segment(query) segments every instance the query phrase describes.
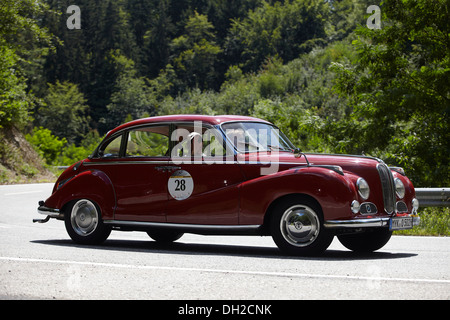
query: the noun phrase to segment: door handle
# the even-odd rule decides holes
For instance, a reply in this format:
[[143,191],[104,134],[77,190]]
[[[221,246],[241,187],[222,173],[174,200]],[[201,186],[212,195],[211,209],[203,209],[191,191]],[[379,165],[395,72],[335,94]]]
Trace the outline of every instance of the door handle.
[[155,167],[156,170],[164,172],[169,172],[177,170],[180,170],[181,168],[182,167],[174,166],[159,166]]

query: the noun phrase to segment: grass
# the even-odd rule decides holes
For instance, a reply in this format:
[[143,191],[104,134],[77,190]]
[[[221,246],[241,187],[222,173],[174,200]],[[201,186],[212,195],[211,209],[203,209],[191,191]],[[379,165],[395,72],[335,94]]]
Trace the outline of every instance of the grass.
[[450,207],[439,207],[433,208],[425,208],[419,209],[418,213],[420,217],[421,221],[419,226],[416,226],[412,229],[395,231],[394,234],[399,235],[405,235],[428,236],[450,236]]

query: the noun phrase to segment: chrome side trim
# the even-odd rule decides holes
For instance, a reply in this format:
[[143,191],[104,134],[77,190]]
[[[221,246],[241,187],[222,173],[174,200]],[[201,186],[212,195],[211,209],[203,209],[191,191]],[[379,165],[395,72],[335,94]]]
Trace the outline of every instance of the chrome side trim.
[[145,160],[139,161],[121,161],[117,160],[119,161],[111,161],[91,162],[84,162],[83,165],[86,166],[105,165],[126,165],[149,164],[164,164],[168,165],[169,161],[168,160],[164,161],[149,161]]
[[390,218],[386,217],[382,218],[371,218],[365,219],[343,220],[328,220],[324,222],[324,227],[327,228],[354,228],[377,227],[383,227],[388,226]]
[[158,229],[176,229],[187,233],[208,234],[240,234],[244,235],[249,234],[258,234],[262,226],[260,225],[209,225],[189,224],[154,222],[126,221],[124,220],[104,220],[103,222],[114,227],[129,229],[139,231],[139,230]]

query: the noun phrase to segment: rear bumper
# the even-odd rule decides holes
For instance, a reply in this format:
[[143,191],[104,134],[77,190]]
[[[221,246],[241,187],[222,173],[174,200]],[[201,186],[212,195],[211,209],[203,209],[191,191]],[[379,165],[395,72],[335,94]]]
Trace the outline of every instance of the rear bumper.
[[[324,222],[324,227],[328,229],[345,229],[362,228],[385,227],[389,227],[391,217],[383,217],[379,218],[367,218],[347,220],[328,220]],[[413,226],[419,225],[420,221],[420,217],[416,215],[407,215],[413,217]]]
[[46,219],[33,219],[33,222],[43,223],[48,222],[50,218],[54,218],[60,220],[64,220],[64,214],[60,212],[60,210],[59,209],[46,207],[43,201],[40,201],[39,204],[37,211],[40,214],[46,215]]
[[52,218],[59,218],[61,214],[59,209],[51,208],[44,206],[39,206],[37,210],[39,214],[41,214],[49,216]]

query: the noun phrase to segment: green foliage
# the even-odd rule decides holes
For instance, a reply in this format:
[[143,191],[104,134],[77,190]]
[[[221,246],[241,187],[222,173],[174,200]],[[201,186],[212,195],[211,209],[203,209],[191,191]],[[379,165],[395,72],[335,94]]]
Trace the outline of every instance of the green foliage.
[[[183,113],[256,115],[274,122],[304,151],[367,154],[380,157],[390,164],[403,166],[417,187],[449,185],[449,90],[450,76],[448,0],[387,0],[382,2],[369,0],[244,0],[240,1],[190,0],[181,1],[109,0],[99,2],[80,0],[76,3],[81,9],[81,30],[66,29],[68,0],[17,1],[5,0],[0,7],[0,126],[19,126],[24,130],[42,127],[50,129],[60,142],[64,138],[68,143],[51,162],[67,165],[87,156],[96,147],[83,145],[93,129],[102,135],[121,122],[146,116]],[[382,29],[372,31],[366,27],[366,8],[372,4],[381,6]],[[30,124],[32,111],[35,123]]]
[[261,6],[254,10],[251,10],[246,18],[233,20],[233,24],[230,33],[231,35],[229,41],[237,42],[246,66],[251,70],[256,70],[267,57],[271,57],[278,56],[285,61],[289,61],[297,57],[301,53],[310,51],[315,45],[324,42],[325,32],[325,24],[329,11],[326,2],[319,0],[286,0],[282,3],[277,1],[272,4],[271,2],[263,1]]
[[13,125],[21,127],[25,126],[29,119],[29,111],[35,99],[33,95],[29,92],[28,88],[26,71],[30,69],[36,72],[36,68],[33,69],[34,59],[47,53],[50,36],[45,29],[40,27],[35,18],[42,15],[44,11],[49,9],[40,1],[24,0],[17,1],[13,0],[4,0],[0,6],[0,127]]
[[382,10],[382,30],[373,30],[363,27],[357,29],[358,39],[353,42],[358,54],[357,62],[351,65],[335,64],[333,69],[340,75],[335,85],[338,92],[348,97],[352,108],[348,118],[337,124],[334,129],[336,139],[346,141],[340,145],[345,152],[359,152],[364,151],[386,158],[390,163],[404,166],[415,183],[421,186],[446,186],[450,184],[449,166],[450,160],[450,130],[449,126],[450,100],[450,44],[447,39],[450,29],[448,17],[449,3],[442,0],[402,1],[386,0]]
[[58,80],[55,84],[48,84],[49,87],[48,92],[44,100],[46,104],[40,107],[36,116],[41,124],[52,131],[58,137],[67,139],[70,142],[80,141],[84,136],[88,130],[89,123],[89,119],[86,115],[87,108],[86,101],[76,85],[66,81],[61,84]]
[[136,77],[137,72],[133,61],[122,55],[118,52],[110,52],[110,58],[118,75],[116,82],[115,90],[110,97],[111,103],[107,105],[108,112],[108,117],[104,120],[108,125],[110,127],[114,127],[124,122],[125,118],[130,115],[133,118],[139,118],[145,113],[151,115],[155,115],[154,107],[155,103],[153,93],[147,83],[148,80],[143,77]]
[[395,231],[395,234],[409,235],[430,236],[450,236],[450,208],[436,207],[438,208],[428,208],[420,209],[418,213],[421,220],[419,226],[407,230]]
[[192,87],[198,87],[202,89],[207,88],[209,84],[215,75],[214,71],[216,56],[223,51],[215,42],[214,26],[208,20],[207,16],[199,14],[196,11],[193,16],[189,17],[185,27],[185,34],[173,40],[171,46],[174,56],[172,63],[175,68],[175,71],[182,84]]
[[51,130],[42,127],[34,128],[32,133],[25,136],[27,140],[31,143],[48,165],[54,164],[56,159],[61,152],[62,148],[67,144],[67,140],[64,138],[60,139],[52,134]]
[[15,74],[14,67],[18,58],[14,52],[6,46],[0,46],[0,128],[9,125],[14,124],[18,126],[23,126],[29,118],[28,110],[30,102],[27,97],[26,90],[26,86],[24,78]]
[[87,158],[95,149],[102,139],[96,130],[88,132],[85,137],[78,146],[74,143],[69,144],[65,138],[60,139],[54,135],[50,130],[42,127],[34,128],[31,134],[27,134],[25,137],[32,145],[49,166],[69,166],[76,162]]
[[103,138],[99,136],[98,132],[94,130],[89,132],[86,136],[84,140],[82,140],[79,146],[73,143],[62,149],[55,162],[54,161],[54,165],[65,166],[69,166],[75,163],[88,157],[95,149]]

